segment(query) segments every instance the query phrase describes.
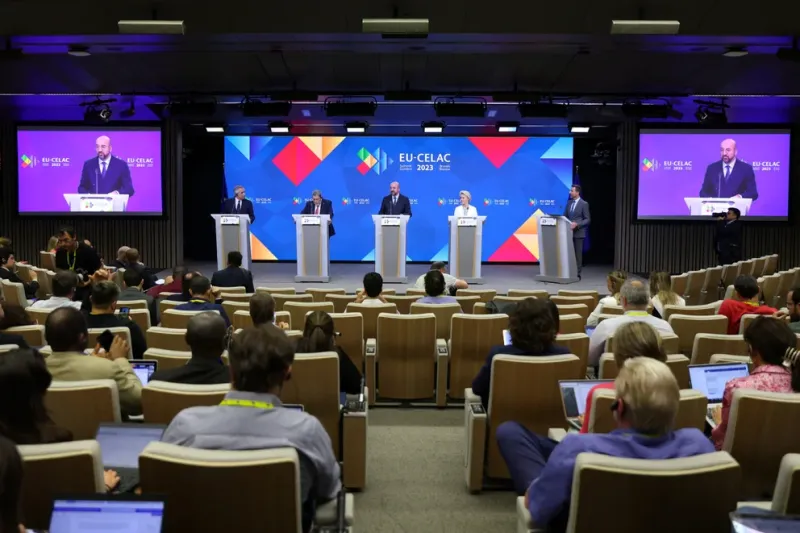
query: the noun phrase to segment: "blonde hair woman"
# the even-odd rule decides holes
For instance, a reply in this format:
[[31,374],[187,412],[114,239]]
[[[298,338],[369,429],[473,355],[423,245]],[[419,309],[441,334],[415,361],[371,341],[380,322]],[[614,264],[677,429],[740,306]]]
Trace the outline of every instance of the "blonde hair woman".
[[[614,333],[613,354],[618,369],[622,368],[627,360],[637,357],[645,357],[665,362],[667,358],[663,348],[663,343],[660,335],[653,327],[644,322],[629,322],[619,327]],[[590,419],[592,398],[595,390],[600,389],[614,389],[614,382],[600,383],[591,389],[587,396],[584,418],[582,424],[581,433],[587,433]]]
[[478,215],[477,209],[474,206],[470,205],[471,201],[471,193],[466,190],[462,190],[459,192],[460,200],[460,205],[455,208],[454,212],[454,216],[459,217],[477,217]]
[[671,275],[667,272],[653,272],[650,276],[649,281],[651,300],[654,310],[653,315],[659,318],[664,318],[664,306],[669,305],[679,306],[683,307],[687,304],[682,297],[672,290],[672,284]]
[[613,305],[618,306],[620,303],[620,291],[624,283],[628,278],[627,272],[620,270],[615,270],[608,274],[607,279],[607,287],[610,295],[602,298],[590,315],[587,320],[587,326],[595,327],[599,322],[599,316],[602,314],[604,305]]

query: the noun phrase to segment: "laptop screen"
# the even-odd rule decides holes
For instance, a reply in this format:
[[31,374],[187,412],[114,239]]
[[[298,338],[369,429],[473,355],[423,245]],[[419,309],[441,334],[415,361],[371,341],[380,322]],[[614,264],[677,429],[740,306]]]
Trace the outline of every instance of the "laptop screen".
[[143,386],[148,384],[152,375],[157,369],[157,361],[153,360],[138,360],[136,361],[131,361],[131,366],[135,374],[136,374]]
[[588,394],[592,388],[601,383],[613,383],[613,380],[577,380],[575,381],[559,381],[564,407],[567,418],[573,418],[584,414]]
[[116,533],[161,533],[164,508],[164,501],[130,500],[118,500],[110,497],[105,500],[55,499],[49,530],[52,533],[84,533],[88,531],[112,531]]
[[707,397],[709,403],[718,403],[722,401],[724,391],[726,383],[735,378],[749,376],[748,365],[744,363],[727,364],[691,365],[689,367],[690,383],[692,388],[701,392]]
[[160,441],[166,426],[141,424],[101,424],[98,429],[96,437],[101,449],[103,464],[106,468],[138,468],[138,459],[140,454],[149,443],[155,441]]

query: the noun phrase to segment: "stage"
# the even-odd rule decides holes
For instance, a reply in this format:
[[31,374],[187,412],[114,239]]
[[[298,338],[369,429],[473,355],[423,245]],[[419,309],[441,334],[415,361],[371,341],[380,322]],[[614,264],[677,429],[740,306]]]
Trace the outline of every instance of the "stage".
[[[470,286],[477,289],[494,289],[499,294],[505,294],[508,289],[545,289],[554,294],[560,289],[583,290],[596,290],[601,294],[607,293],[606,276],[613,267],[592,265],[584,267],[582,281],[570,284],[562,284],[538,282],[533,278],[539,273],[539,266],[530,264],[512,265],[502,265],[484,264],[482,268],[483,284]],[[254,285],[258,287],[295,287],[299,293],[306,288],[343,288],[349,293],[353,293],[362,287],[363,275],[374,270],[374,263],[331,263],[330,268],[331,281],[327,283],[314,282],[310,283],[295,282],[296,263],[266,263],[260,262],[253,265]],[[412,285],[418,277],[429,269],[429,264],[408,264],[406,272],[409,281],[407,284],[385,283],[384,288],[395,289],[398,294],[403,294],[406,288]],[[188,262],[187,267],[201,272],[210,278],[216,268],[213,262],[192,263]],[[162,278],[172,272],[162,271],[158,276]]]

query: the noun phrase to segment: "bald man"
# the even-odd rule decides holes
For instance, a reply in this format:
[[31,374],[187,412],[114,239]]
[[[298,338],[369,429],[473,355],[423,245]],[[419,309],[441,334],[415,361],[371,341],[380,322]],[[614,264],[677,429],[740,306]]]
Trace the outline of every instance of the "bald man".
[[85,162],[82,170],[81,179],[78,189],[78,193],[87,194],[125,194],[131,196],[135,195],[131,177],[130,170],[126,161],[112,155],[112,148],[111,139],[107,136],[99,136],[96,141],[96,150],[97,156]]
[[384,197],[378,215],[406,215],[411,216],[410,200],[405,196],[400,193],[400,183],[395,181],[390,184],[390,194]]
[[714,198],[749,198],[755,201],[758,197],[758,192],[753,167],[738,158],[738,148],[735,140],[730,138],[722,141],[720,148],[720,160],[710,164],[707,168],[703,184],[699,193],[699,197]]
[[230,382],[230,375],[228,367],[224,365],[221,358],[225,347],[225,340],[227,332],[226,324],[219,314],[214,312],[205,312],[194,316],[188,321],[185,339],[191,350],[192,356],[185,365],[174,368],[156,371],[151,377],[151,381],[155,380],[189,384],[221,384]]

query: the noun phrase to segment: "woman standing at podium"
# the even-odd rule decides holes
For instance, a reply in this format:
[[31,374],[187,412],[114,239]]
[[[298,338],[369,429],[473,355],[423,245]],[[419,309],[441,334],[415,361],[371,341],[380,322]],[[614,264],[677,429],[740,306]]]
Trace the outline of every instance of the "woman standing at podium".
[[478,213],[476,207],[470,205],[471,200],[471,196],[470,192],[466,190],[463,190],[459,192],[460,198],[460,205],[455,208],[454,212],[454,216],[459,217],[477,217]]

